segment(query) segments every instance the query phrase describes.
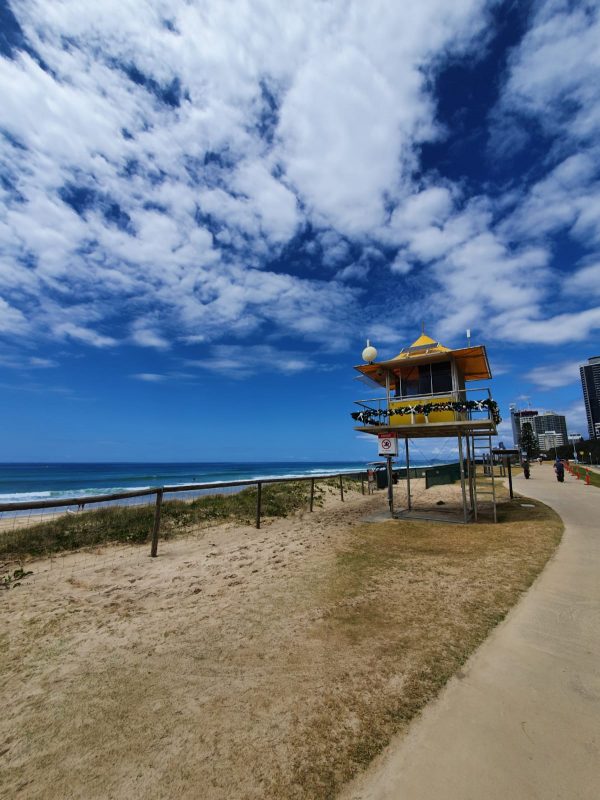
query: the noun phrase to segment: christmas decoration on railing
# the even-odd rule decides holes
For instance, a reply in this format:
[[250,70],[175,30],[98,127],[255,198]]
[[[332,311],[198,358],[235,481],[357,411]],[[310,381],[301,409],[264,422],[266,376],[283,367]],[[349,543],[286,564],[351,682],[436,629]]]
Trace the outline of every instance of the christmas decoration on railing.
[[479,400],[430,402],[428,403],[394,407],[390,409],[366,409],[362,411],[351,413],[352,418],[357,422],[368,425],[385,425],[379,419],[380,417],[401,416],[412,414],[427,416],[437,411],[453,411],[461,413],[469,411],[488,411],[496,426],[501,422],[501,418],[497,402],[491,399]]

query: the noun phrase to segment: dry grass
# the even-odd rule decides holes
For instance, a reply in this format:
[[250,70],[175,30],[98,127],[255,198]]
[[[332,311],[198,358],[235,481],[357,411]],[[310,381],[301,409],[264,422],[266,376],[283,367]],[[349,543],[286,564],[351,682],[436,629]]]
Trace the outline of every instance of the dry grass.
[[501,525],[456,526],[400,521],[364,523],[364,515],[385,507],[384,497],[353,497],[343,505],[331,494],[322,510],[271,523],[261,531],[230,525],[213,529],[195,540],[172,541],[161,558],[133,571],[126,563],[89,572],[60,585],[25,584],[2,595],[6,633],[1,637],[0,666],[4,677],[0,730],[5,796],[36,798],[289,798],[333,798],[342,784],[365,765],[432,698],[532,582],[558,543],[563,526],[553,512],[533,500],[534,508],[523,508],[518,502],[500,507]]

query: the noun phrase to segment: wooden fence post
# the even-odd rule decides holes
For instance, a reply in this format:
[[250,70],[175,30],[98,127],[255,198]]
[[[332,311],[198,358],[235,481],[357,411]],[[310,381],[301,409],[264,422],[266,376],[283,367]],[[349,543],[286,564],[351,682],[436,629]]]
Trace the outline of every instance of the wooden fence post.
[[365,492],[365,488],[364,473],[361,473],[361,492],[364,497]]
[[257,486],[257,494],[256,517],[256,528],[260,530],[261,509],[261,505],[262,483],[258,481]]
[[151,557],[156,557],[157,555],[158,541],[160,526],[161,509],[163,497],[163,489],[159,489],[156,494],[156,500],[152,538],[151,549]]
[[311,479],[310,500],[310,512],[313,512],[314,496],[315,482],[314,478]]
[[514,499],[513,487],[512,478],[512,467],[510,458],[507,458],[507,467],[509,487],[509,491],[510,499]]
[[341,501],[344,502],[344,498],[343,481],[342,475],[339,476],[340,484],[340,489]]

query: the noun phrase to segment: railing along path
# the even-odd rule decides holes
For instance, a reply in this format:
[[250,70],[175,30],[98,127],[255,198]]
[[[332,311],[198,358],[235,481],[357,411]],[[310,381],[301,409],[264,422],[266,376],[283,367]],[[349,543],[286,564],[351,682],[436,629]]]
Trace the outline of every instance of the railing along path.
[[330,473],[317,475],[258,479],[179,485],[169,485],[119,493],[49,500],[31,501],[19,503],[0,503],[0,513],[72,507],[76,505],[81,512],[86,506],[140,497],[156,496],[150,556],[157,557],[161,512],[164,495],[184,492],[213,493],[219,489],[257,486],[256,507],[256,528],[260,529],[261,520],[262,486],[267,484],[304,482],[311,481],[309,509],[313,513],[314,503],[315,482],[319,480],[339,479],[340,498],[344,501],[343,477],[350,477],[361,480],[361,491],[364,496],[366,472],[353,472]]

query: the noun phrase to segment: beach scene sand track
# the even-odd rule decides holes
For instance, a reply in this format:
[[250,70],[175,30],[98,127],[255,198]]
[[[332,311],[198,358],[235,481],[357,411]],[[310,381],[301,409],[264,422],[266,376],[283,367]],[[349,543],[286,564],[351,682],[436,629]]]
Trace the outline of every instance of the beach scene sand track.
[[[387,506],[383,491],[368,497],[351,491],[343,504],[333,487],[327,487],[322,507],[266,522],[261,529],[230,522],[166,543],[157,559],[139,559],[139,547],[121,546],[119,561],[61,574],[55,582],[28,580],[0,595],[3,624],[1,663],[3,676],[1,729],[2,781],[7,796],[34,798],[198,798],[333,798],[437,692],[534,579],[560,540],[561,521],[541,503],[500,505],[504,524],[448,525],[392,520],[373,522]],[[459,487],[442,485],[421,493],[430,501],[451,502]]]
[[532,1],[200,0],[0,0],[0,785],[2,800],[598,800],[600,711],[597,554],[600,471],[600,2]]

